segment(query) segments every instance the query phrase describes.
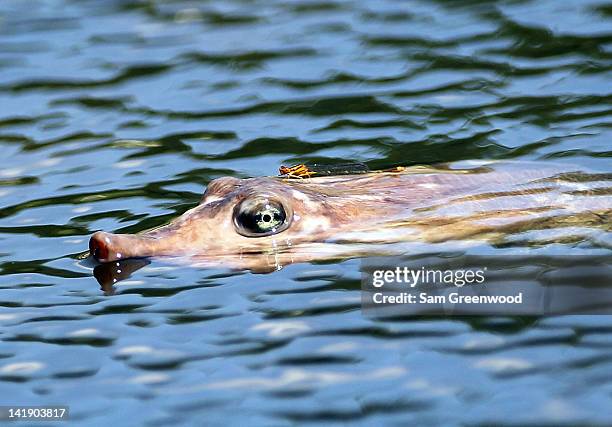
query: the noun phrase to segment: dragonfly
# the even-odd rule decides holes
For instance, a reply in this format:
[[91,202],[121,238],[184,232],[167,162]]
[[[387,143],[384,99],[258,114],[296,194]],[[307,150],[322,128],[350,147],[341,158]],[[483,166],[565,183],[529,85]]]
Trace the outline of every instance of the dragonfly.
[[292,166],[287,166],[281,165],[279,169],[279,176],[289,179],[300,179],[309,178],[315,175],[320,176],[332,176],[343,175],[362,174],[374,172],[384,172],[397,173],[402,172],[407,168],[403,166],[399,166],[383,170],[371,171],[366,164],[357,162],[352,163],[336,164],[313,164],[309,165],[303,164],[299,164]]
[[356,163],[336,164],[312,164],[308,165],[304,164],[299,164],[292,166],[287,166],[281,165],[279,169],[279,176],[290,179],[298,179],[309,178],[315,176],[330,176],[341,175],[362,174],[370,172],[367,164],[355,162]]

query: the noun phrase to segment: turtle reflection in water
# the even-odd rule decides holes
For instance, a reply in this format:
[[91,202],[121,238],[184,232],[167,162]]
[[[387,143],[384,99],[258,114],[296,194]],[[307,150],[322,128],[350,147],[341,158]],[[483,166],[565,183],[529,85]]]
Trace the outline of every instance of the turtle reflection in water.
[[569,243],[585,241],[610,229],[612,206],[612,174],[585,172],[571,166],[532,162],[465,162],[456,164],[433,167],[416,166],[371,172],[361,167],[341,169],[338,173],[327,173],[324,168],[306,168],[310,173],[300,179],[285,173],[280,176],[243,179],[224,177],[212,180],[199,204],[165,226],[135,235],[98,232],[91,237],[89,247],[91,255],[102,263],[115,262],[129,258],[178,257],[196,265],[213,265],[264,271],[271,271],[289,263],[372,255],[410,252],[415,243],[450,242],[454,244],[485,240],[495,244],[526,242],[531,245],[559,242]]

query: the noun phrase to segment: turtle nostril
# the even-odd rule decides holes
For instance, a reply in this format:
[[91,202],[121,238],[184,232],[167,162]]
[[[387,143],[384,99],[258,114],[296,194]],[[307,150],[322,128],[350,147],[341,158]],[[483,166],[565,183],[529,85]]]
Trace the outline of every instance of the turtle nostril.
[[89,247],[91,255],[98,261],[104,261],[108,260],[109,254],[109,250],[110,238],[107,233],[101,232],[96,232],[91,238],[89,242]]

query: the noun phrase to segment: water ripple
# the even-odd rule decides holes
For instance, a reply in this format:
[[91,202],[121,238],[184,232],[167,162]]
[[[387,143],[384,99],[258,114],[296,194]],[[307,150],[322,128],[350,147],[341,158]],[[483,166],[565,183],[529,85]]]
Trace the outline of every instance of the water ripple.
[[[227,175],[241,178],[276,174],[280,163],[360,161],[373,168],[475,159],[563,160],[578,167],[610,174],[612,122],[610,5],[597,1],[330,1],[262,1],[194,2],[186,0],[36,1],[3,0],[0,9],[0,396],[11,396],[13,404],[69,404],[71,418],[81,424],[189,424],[196,420],[223,425],[273,425],[303,423],[526,425],[610,425],[610,355],[612,332],[608,316],[510,317],[365,317],[360,310],[360,259],[313,264],[294,264],[270,274],[181,266],[163,261],[135,260],[99,266],[83,259],[89,234],[98,229],[132,233],[159,226],[196,205],[209,181]],[[610,249],[607,223],[602,216],[601,232],[590,241],[540,242],[544,249],[581,252]],[[513,242],[480,248],[491,255],[535,244],[520,234]],[[588,194],[609,197],[609,188]]]

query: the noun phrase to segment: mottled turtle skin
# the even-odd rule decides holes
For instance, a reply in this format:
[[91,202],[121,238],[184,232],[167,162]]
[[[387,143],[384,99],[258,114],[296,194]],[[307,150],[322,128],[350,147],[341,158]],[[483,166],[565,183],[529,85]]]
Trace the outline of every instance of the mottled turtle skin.
[[[133,235],[96,232],[89,241],[90,254],[101,263],[136,257],[172,256],[211,263],[237,265],[248,268],[273,264],[277,266],[293,262],[361,255],[379,251],[381,246],[403,242],[432,242],[478,240],[500,241],[511,235],[516,239],[525,236],[537,240],[578,241],[591,233],[610,229],[612,205],[611,174],[585,173],[576,167],[534,162],[464,162],[456,164],[434,167],[417,166],[405,168],[400,172],[374,172],[365,174],[291,179],[280,177],[261,177],[246,179],[223,177],[211,182],[198,205],[167,225],[144,233]],[[282,205],[286,211],[285,229],[263,237],[244,236],[237,229],[235,218],[237,205],[251,198],[266,198]]]

